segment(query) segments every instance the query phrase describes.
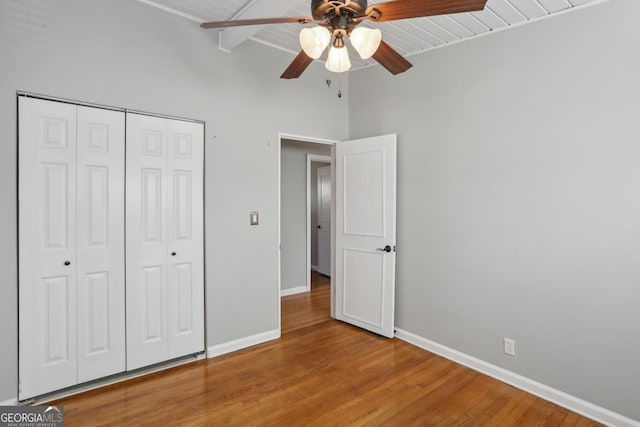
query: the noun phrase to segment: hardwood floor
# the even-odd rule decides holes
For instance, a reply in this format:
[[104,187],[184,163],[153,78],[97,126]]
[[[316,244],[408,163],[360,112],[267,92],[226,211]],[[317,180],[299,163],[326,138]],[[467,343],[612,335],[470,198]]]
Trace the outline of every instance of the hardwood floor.
[[57,401],[56,405],[64,405],[66,426],[117,425],[298,426],[349,426],[353,425],[416,426],[594,426],[598,424],[567,410],[399,340],[383,338],[329,318],[329,280],[314,274],[311,293],[285,297],[282,301],[282,339],[223,356],[193,363]]

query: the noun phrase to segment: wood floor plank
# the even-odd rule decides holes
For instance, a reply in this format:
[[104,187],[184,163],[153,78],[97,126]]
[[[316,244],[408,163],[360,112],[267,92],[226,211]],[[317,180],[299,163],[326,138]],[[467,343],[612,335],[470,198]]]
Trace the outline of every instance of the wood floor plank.
[[460,365],[399,340],[382,338],[352,326],[331,319],[329,315],[330,288],[329,279],[314,272],[311,292],[282,298],[282,338],[223,356],[193,363],[88,392],[54,402],[65,407],[65,426],[159,425],[204,426],[468,426],[514,425],[555,427],[568,425],[597,426],[595,422]]

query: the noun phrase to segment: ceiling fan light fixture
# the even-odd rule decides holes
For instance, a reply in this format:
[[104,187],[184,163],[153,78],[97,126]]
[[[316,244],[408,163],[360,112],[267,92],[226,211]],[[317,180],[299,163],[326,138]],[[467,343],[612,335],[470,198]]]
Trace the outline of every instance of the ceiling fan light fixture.
[[301,30],[299,38],[302,49],[311,59],[318,59],[322,54],[329,43],[331,38],[331,34],[326,27],[317,26],[312,28],[305,28]]
[[487,0],[376,0],[374,5],[368,7],[368,0],[311,0],[311,16],[295,16],[249,19],[239,19],[205,22],[199,25],[203,28],[219,28],[257,25],[294,23],[303,24],[316,22],[320,28],[304,29],[299,36],[302,49],[280,77],[284,79],[298,78],[313,61],[321,57],[332,37],[335,39],[326,65],[327,69],[337,72],[343,72],[349,70],[351,66],[349,56],[344,48],[343,36],[352,37],[352,44],[362,59],[372,58],[394,75],[407,71],[413,65],[398,52],[382,40],[380,30],[366,29],[359,30],[355,27],[367,21],[374,23],[468,12],[484,11]]
[[327,61],[325,65],[326,69],[332,72],[338,73],[347,71],[351,68],[351,64],[346,47],[338,47],[332,46],[329,51]]
[[378,29],[374,29],[363,27],[357,27],[350,33],[350,39],[353,46],[363,60],[370,58],[377,50],[380,45],[382,38],[381,31]]

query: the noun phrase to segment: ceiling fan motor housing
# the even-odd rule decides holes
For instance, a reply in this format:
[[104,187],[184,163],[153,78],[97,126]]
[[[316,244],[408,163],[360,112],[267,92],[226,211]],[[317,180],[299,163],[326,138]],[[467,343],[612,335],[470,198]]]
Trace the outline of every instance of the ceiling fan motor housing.
[[311,10],[313,18],[320,21],[329,18],[329,19],[336,15],[346,15],[351,17],[364,15],[367,7],[367,0],[312,0],[311,5]]

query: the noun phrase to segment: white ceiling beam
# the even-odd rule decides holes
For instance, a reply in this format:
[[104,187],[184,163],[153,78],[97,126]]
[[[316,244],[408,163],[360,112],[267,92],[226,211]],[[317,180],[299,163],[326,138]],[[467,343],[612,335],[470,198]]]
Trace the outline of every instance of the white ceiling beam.
[[[300,4],[300,0],[251,0],[247,5],[231,18],[231,20],[244,19],[275,18],[284,16],[295,7]],[[219,45],[220,49],[228,52],[235,48],[245,41],[253,36],[264,28],[264,25],[252,25],[254,26],[232,27],[228,27],[220,30]],[[296,25],[294,24],[279,24],[282,25]]]
[[163,5],[159,4],[152,0],[137,0],[140,2],[159,9],[170,13],[187,19],[196,22],[201,23],[201,19],[194,16],[170,7]]

